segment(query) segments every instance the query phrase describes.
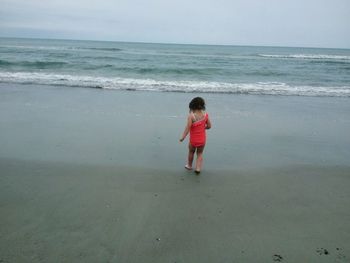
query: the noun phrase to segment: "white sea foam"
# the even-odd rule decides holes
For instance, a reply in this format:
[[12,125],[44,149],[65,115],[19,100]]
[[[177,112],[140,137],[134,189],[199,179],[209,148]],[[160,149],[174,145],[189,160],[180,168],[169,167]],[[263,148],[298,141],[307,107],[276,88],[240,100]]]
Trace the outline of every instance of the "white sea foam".
[[258,55],[262,57],[275,58],[282,58],[301,59],[318,59],[323,60],[321,59],[328,60],[350,60],[350,56],[342,55],[337,55],[317,54],[288,54],[284,55],[280,54],[260,54]]
[[242,94],[277,95],[312,96],[349,97],[350,97],[350,86],[331,87],[311,86],[294,86],[279,82],[236,83],[204,81],[166,81],[150,79],[135,79],[129,78],[107,77],[82,76],[74,75],[54,74],[23,72],[0,72],[0,82],[5,83],[35,84],[44,85],[53,85],[77,87],[84,87],[117,90],[150,91],[177,92],[182,92],[219,93]]

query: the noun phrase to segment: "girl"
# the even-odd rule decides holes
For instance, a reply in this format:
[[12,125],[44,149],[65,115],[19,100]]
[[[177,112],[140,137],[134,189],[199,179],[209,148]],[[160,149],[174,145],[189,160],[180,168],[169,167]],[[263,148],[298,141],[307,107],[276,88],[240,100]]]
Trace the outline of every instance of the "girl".
[[197,152],[197,156],[195,172],[199,174],[201,170],[203,158],[203,153],[206,141],[206,129],[211,129],[211,122],[208,115],[205,111],[205,103],[204,99],[200,97],[195,97],[189,104],[190,112],[187,119],[187,124],[180,140],[181,143],[186,137],[190,133],[188,161],[184,168],[192,171],[192,165],[195,152]]

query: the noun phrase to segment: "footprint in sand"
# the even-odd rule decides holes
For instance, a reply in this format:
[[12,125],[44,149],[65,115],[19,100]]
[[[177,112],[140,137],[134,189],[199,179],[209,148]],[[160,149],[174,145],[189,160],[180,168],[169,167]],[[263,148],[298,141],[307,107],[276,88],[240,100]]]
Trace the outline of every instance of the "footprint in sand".
[[284,258],[280,255],[277,254],[273,255],[273,260],[277,262],[281,262],[283,259]]
[[320,255],[329,255],[329,253],[327,249],[321,248],[319,248],[315,251]]
[[337,259],[340,260],[345,260],[346,259],[345,255],[344,255],[340,252],[341,250],[341,248],[336,248],[338,254],[337,255]]

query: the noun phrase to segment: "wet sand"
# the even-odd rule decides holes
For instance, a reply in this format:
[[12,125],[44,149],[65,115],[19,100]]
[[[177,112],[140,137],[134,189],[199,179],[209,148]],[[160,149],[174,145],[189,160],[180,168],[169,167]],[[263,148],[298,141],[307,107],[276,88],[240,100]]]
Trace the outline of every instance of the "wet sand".
[[209,262],[347,262],[350,258],[350,213],[349,209],[350,167],[287,167],[283,169],[247,170],[210,170],[199,176],[184,170],[168,170],[144,168],[81,165],[0,159],[1,236],[0,242],[2,262]]
[[214,129],[209,131],[201,176],[185,170],[186,144],[177,142],[184,128],[189,100],[197,94],[107,91],[90,89],[1,84],[0,92],[0,262],[232,262],[349,262],[350,258],[350,118],[350,106],[348,98],[310,98],[302,97],[238,96],[205,94]]

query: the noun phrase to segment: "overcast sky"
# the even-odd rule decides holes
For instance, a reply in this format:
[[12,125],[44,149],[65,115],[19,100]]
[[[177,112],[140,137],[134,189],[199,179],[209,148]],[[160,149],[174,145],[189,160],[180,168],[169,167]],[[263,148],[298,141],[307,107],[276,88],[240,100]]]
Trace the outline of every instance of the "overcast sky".
[[48,0],[0,0],[0,37],[28,37],[105,40],[171,43],[216,44],[249,45],[333,47],[350,48],[350,0],[175,0]]

